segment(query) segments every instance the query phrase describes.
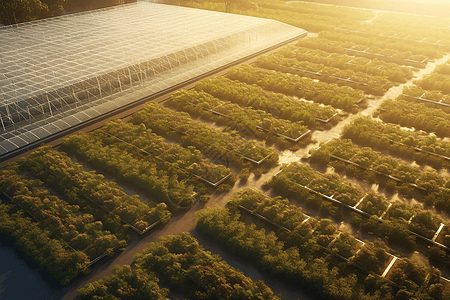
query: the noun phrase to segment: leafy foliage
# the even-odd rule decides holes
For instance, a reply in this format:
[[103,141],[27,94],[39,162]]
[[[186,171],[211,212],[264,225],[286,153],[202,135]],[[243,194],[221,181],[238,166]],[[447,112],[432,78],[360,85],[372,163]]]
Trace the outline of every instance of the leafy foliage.
[[170,236],[160,237],[157,243],[150,243],[149,247],[142,253],[135,256],[136,263],[136,267],[148,273],[155,272],[161,279],[162,283],[167,283],[175,289],[180,291],[190,299],[278,299],[268,287],[261,281],[256,281],[230,266],[219,256],[204,250],[197,240],[187,233],[184,233],[178,236]]
[[14,204],[21,206],[19,210],[28,213],[38,222],[39,226],[43,230],[48,230],[53,238],[58,238],[67,243],[71,248],[85,253],[91,260],[107,252],[113,251],[126,245],[126,241],[120,240],[109,232],[103,229],[103,224],[99,221],[95,221],[92,215],[88,214],[82,214],[78,205],[71,205],[55,196],[51,195],[49,191],[42,188],[40,180],[29,181],[15,171],[11,165],[7,169],[3,169],[0,173],[0,189],[11,196]]
[[214,129],[196,121],[193,121],[187,113],[182,113],[173,111],[155,103],[148,102],[142,110],[133,115],[131,122],[136,125],[143,124],[148,128],[150,128],[156,133],[179,142],[184,146],[194,146],[205,154],[213,155],[218,159],[230,161],[237,164],[241,169],[244,165],[244,157],[257,161],[261,160],[268,157],[261,165],[262,168],[275,165],[278,161],[278,156],[273,150],[257,146],[255,142],[246,140],[239,136]]
[[[195,89],[206,92],[218,98],[227,100],[231,102],[236,103],[243,107],[251,107],[254,109],[261,109],[271,114],[275,117],[289,120],[293,122],[301,122],[310,127],[317,127],[319,124],[316,119],[328,120],[338,112],[334,108],[304,101],[278,93],[270,92],[265,90],[258,86],[232,80],[222,77],[216,77],[212,79],[207,78],[197,82]],[[336,123],[338,119],[332,119],[331,122]]]
[[[264,230],[256,230],[255,225],[246,225],[238,220],[239,215],[229,210],[215,207],[202,210],[197,213],[197,226],[198,230],[226,248],[233,253],[250,260],[270,273],[288,280],[294,284],[302,284],[309,290],[332,299],[378,299],[379,295],[365,294],[357,276],[363,276],[354,269],[349,268],[347,264],[334,265],[330,260],[330,256],[325,255],[323,250],[338,234],[334,225],[328,219],[314,220],[297,225],[295,230],[280,237],[275,236],[272,232],[267,235]],[[378,253],[372,257],[372,265],[367,264],[368,270],[377,270],[387,262],[387,253]],[[353,238],[343,233],[343,238],[336,247],[342,249],[352,249],[350,241]],[[389,297],[389,290],[383,290],[382,294],[385,298]],[[364,255],[351,259],[359,262]],[[380,246],[380,251],[384,251],[384,246]],[[371,253],[370,247],[365,253]],[[348,240],[343,240],[345,235]]]
[[227,77],[233,80],[237,80],[251,84],[256,84],[268,90],[310,100],[316,102],[330,105],[334,107],[343,109],[350,112],[356,112],[359,106],[356,104],[364,99],[364,93],[359,90],[355,90],[349,87],[321,82],[316,82],[310,78],[303,78],[292,74],[282,73],[255,67],[248,65],[242,65],[238,67],[230,68],[228,71]]
[[[342,138],[351,139],[354,144],[367,146],[380,151],[388,150],[390,154],[410,159],[412,158],[419,163],[425,163],[436,168],[448,168],[450,161],[441,156],[450,157],[450,143],[434,136],[418,131],[411,131],[403,129],[398,125],[381,122],[375,120],[369,117],[362,116],[355,119],[349,124],[345,126],[342,133]],[[417,149],[425,150],[419,152]]]
[[276,53],[286,58],[294,58],[300,62],[305,61],[318,64],[322,64],[331,67],[338,68],[342,70],[352,70],[357,72],[361,72],[375,76],[381,76],[391,81],[399,83],[406,83],[407,80],[413,78],[413,72],[411,68],[392,63],[387,62],[377,59],[371,59],[363,57],[359,57],[343,54],[326,52],[318,49],[302,47],[293,45],[288,45],[279,49]]
[[378,36],[372,37],[368,35],[362,35],[357,33],[349,32],[342,33],[337,31],[330,31],[326,32],[324,31],[319,34],[319,38],[325,38],[330,40],[346,42],[347,43],[353,43],[370,47],[376,46],[376,47],[399,51],[401,53],[408,53],[415,56],[409,59],[420,61],[427,58],[434,59],[443,57],[443,51],[426,43],[413,43],[392,37],[382,36]]
[[89,259],[86,254],[79,251],[73,251],[67,248],[64,242],[56,238],[52,237],[50,231],[40,228],[38,223],[34,222],[28,217],[24,216],[23,211],[18,211],[11,205],[0,204],[0,234],[6,234],[14,239],[16,247],[27,254],[31,259],[44,269],[61,283],[66,284],[76,277],[80,271],[88,271]]
[[104,300],[109,299],[138,299],[161,300],[166,300],[169,292],[169,289],[163,289],[158,286],[159,279],[151,272],[148,273],[141,269],[128,266],[121,267],[117,265],[113,267],[111,275],[104,277],[97,281],[86,284],[84,287],[77,290],[78,295],[83,298]]
[[[294,148],[293,144],[279,135],[282,135],[292,139],[296,139],[307,132],[309,129],[300,122],[293,122],[283,119],[274,118],[271,114],[261,110],[252,109],[248,107],[243,109],[239,105],[231,103],[227,101],[222,101],[204,92],[200,92],[193,90],[188,91],[179,91],[172,95],[169,105],[179,110],[183,110],[194,116],[201,116],[203,119],[215,121],[221,124],[225,124],[235,129],[245,136],[256,137],[270,141],[274,141],[280,148]],[[306,144],[310,142],[309,135],[300,141],[301,144]]]
[[124,123],[120,121],[110,121],[102,128],[94,132],[87,134],[72,135],[64,139],[62,146],[67,152],[75,154],[82,159],[109,173],[135,187],[145,191],[157,202],[165,202],[168,198],[174,203],[184,206],[192,205],[196,198],[192,185],[201,186],[205,192],[208,186],[197,178],[202,178],[214,183],[228,176],[227,182],[234,183],[234,177],[229,169],[221,165],[212,164],[210,160],[202,158],[201,152],[191,146],[184,148],[176,144],[165,142],[163,138],[155,134],[143,124],[139,126],[128,123]]
[[[423,130],[429,132],[435,132],[437,135],[442,137],[450,135],[449,127],[450,129],[450,114],[443,111],[441,109],[429,107],[422,103],[413,103],[413,102],[400,99],[395,100],[387,99],[381,104],[380,108],[381,110],[374,116],[379,116],[384,122],[398,124],[404,127],[413,127],[418,130]],[[429,116],[433,116],[433,118],[429,118]]]
[[255,64],[259,67],[272,70],[299,75],[299,76],[313,78],[321,81],[322,82],[332,83],[349,86],[355,89],[363,90],[365,93],[377,95],[382,95],[390,88],[395,85],[385,77],[377,75],[370,75],[364,72],[356,71],[349,69],[344,69],[319,63],[312,62],[303,60],[299,60],[294,57],[289,58],[276,53],[264,56],[259,56]]
[[104,223],[109,223],[119,231],[117,227],[117,219],[107,214],[111,213],[118,216],[126,222],[131,224],[139,230],[143,230],[150,224],[160,219],[165,223],[170,220],[171,214],[167,209],[167,205],[163,203],[158,204],[152,203],[147,204],[139,200],[138,196],[129,196],[114,182],[105,180],[103,176],[92,172],[88,172],[84,171],[81,165],[72,162],[65,153],[54,151],[49,147],[41,147],[19,162],[20,169],[27,170],[36,177],[55,189],[63,195],[72,201],[86,207],[96,205],[109,213],[104,215]]
[[290,205],[288,199],[281,199],[281,197],[274,197],[276,198],[269,197],[254,189],[240,189],[233,197],[233,198],[226,204],[231,207],[240,205],[250,210],[254,211],[271,220],[291,230],[306,220],[306,216],[302,213],[302,209],[294,205]]
[[[423,67],[426,65],[419,63],[428,57],[420,54],[413,54],[408,51],[404,52],[392,49],[388,44],[386,48],[380,48],[376,42],[376,38],[374,38],[375,44],[371,45],[362,45],[352,41],[341,40],[337,39],[333,40],[329,39],[330,35],[328,32],[316,38],[306,39],[301,39],[297,42],[297,46],[321,50],[330,53],[336,53],[352,55],[359,57],[365,57],[371,59],[378,59],[382,61],[403,65],[419,67]],[[346,36],[343,33],[342,36]]]

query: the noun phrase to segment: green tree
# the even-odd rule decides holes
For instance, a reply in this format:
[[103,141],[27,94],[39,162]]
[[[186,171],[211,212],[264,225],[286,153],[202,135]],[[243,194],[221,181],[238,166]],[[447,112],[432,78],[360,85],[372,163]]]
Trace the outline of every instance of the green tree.
[[31,20],[36,19],[44,13],[48,11],[48,6],[44,3],[39,0],[2,0],[0,3],[0,22],[6,25],[14,24]]

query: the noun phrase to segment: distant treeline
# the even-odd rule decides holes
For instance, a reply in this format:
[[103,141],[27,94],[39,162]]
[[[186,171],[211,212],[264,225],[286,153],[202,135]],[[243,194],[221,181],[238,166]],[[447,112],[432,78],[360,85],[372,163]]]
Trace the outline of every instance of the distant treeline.
[[87,0],[2,0],[0,3],[0,23],[6,25],[14,24],[33,20],[47,18],[72,13],[91,10],[127,3],[136,2],[136,0],[93,0],[95,1]]
[[450,3],[437,3],[433,2],[427,3],[416,3],[411,1],[403,0],[366,0],[362,1],[346,0],[302,0],[308,2],[321,3],[347,6],[374,9],[393,11],[407,13],[435,16],[441,17],[450,18]]

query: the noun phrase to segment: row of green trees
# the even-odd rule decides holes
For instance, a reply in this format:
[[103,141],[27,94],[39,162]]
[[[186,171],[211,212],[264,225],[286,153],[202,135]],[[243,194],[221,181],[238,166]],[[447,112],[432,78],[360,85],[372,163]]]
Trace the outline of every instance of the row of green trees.
[[[413,131],[402,129],[399,125],[380,122],[369,117],[364,116],[353,119],[352,122],[344,127],[342,133],[343,138],[352,140],[352,142],[361,146],[366,146],[381,151],[387,150],[391,155],[395,155],[407,159],[413,159],[419,164],[426,164],[438,169],[450,167],[450,160],[444,157],[450,157],[450,143],[440,138],[418,131]],[[421,149],[425,151],[416,150]]]
[[62,284],[67,284],[81,272],[89,272],[89,265],[90,261],[87,255],[79,251],[74,251],[68,248],[65,242],[57,238],[53,237],[50,231],[40,228],[39,224],[29,217],[25,216],[23,210],[18,210],[16,206],[0,203],[0,234],[11,237],[15,242],[15,246],[20,250],[27,254],[28,257],[55,278]]
[[14,203],[21,208],[17,210],[30,214],[39,225],[42,230],[47,230],[51,233],[51,237],[58,238],[66,242],[75,251],[80,251],[87,255],[91,260],[105,253],[113,254],[116,249],[123,248],[127,244],[125,240],[120,240],[108,231],[104,230],[102,222],[94,219],[91,214],[82,214],[78,205],[71,205],[55,196],[41,186],[43,183],[38,180],[29,181],[17,173],[17,165],[11,165],[6,169],[1,170],[0,175],[0,189],[12,197]]
[[[212,79],[206,78],[196,83],[196,90],[206,92],[218,98],[226,100],[231,102],[236,103],[242,107],[251,107],[254,109],[263,110],[271,114],[272,116],[296,122],[300,122],[311,128],[320,127],[320,122],[316,119],[327,120],[334,116],[339,111],[328,105],[323,106],[317,103],[313,103],[305,101],[279,93],[272,92],[265,90],[259,86],[218,76]],[[340,118],[334,118],[330,120],[330,124],[336,124]]]
[[283,199],[280,197],[269,197],[257,190],[247,188],[239,190],[227,204],[230,207],[237,207],[242,206],[267,218],[288,229],[292,230],[306,220],[307,216],[303,213],[301,208],[294,205],[290,205],[288,199]]
[[309,61],[299,60],[296,58],[288,58],[275,52],[274,54],[259,56],[255,63],[256,66],[267,69],[287,73],[296,74],[303,77],[307,77],[317,79],[322,82],[333,83],[340,85],[349,86],[355,89],[363,90],[365,93],[377,95],[382,95],[390,88],[395,85],[385,77],[376,75],[371,75],[364,72],[356,71],[349,69],[342,69],[320,63],[314,63]]
[[7,25],[39,19],[57,16],[64,14],[90,10],[102,8],[125,3],[136,2],[133,0],[95,0],[97,1],[79,0],[4,0],[0,2],[0,23]]
[[436,90],[440,91],[444,94],[446,95],[450,95],[450,75],[435,72],[432,73],[425,76],[421,79],[415,82],[415,83],[421,87],[426,90]]
[[[187,113],[174,111],[155,103],[147,102],[143,109],[134,114],[130,122],[136,125],[144,124],[147,128],[151,128],[156,133],[179,142],[184,146],[193,146],[200,150],[204,155],[213,159],[235,163],[239,168],[250,167],[256,169],[265,169],[277,164],[278,160],[278,154],[272,149],[259,146],[253,141],[248,141],[232,132],[225,132],[212,128],[197,121],[193,121]],[[266,158],[261,164],[252,165],[245,161],[250,159],[258,162]]]
[[[278,236],[271,232],[267,235],[264,229],[259,230],[253,225],[247,225],[239,221],[239,215],[235,209],[208,208],[197,213],[197,229],[203,234],[225,247],[229,251],[253,262],[274,275],[294,284],[301,285],[316,295],[324,296],[330,299],[394,299],[398,294],[419,292],[424,296],[428,293],[430,288],[424,278],[411,276],[416,273],[423,274],[430,272],[406,259],[405,263],[411,268],[411,273],[402,269],[403,265],[394,268],[395,274],[400,273],[395,278],[398,288],[394,287],[391,283],[374,274],[365,273],[356,268],[352,264],[356,265],[366,271],[380,274],[390,260],[383,242],[367,243],[362,248],[349,233],[337,231],[337,227],[329,220],[312,218],[305,222],[300,224],[291,232],[279,231]],[[336,260],[335,254],[352,255],[348,262],[341,260]],[[439,271],[433,271],[433,284],[439,283]],[[413,281],[414,287],[407,283]]]
[[446,75],[450,75],[450,60],[445,63],[437,66],[436,67],[434,71],[441,74]]
[[[412,14],[385,13],[379,15],[369,23],[362,22],[357,27],[351,27],[344,24],[340,27],[348,28],[370,37],[390,37],[396,40],[401,40],[407,43],[424,45],[446,51],[450,50],[450,39],[448,35],[448,27],[450,23],[447,18],[439,18],[423,16]],[[431,3],[422,3],[429,8]],[[404,6],[404,2],[400,5]]]
[[322,64],[329,67],[333,67],[345,70],[349,69],[357,72],[361,72],[375,76],[381,76],[393,82],[400,83],[405,83],[414,76],[411,68],[392,63],[387,62],[377,59],[371,59],[363,57],[357,57],[344,54],[326,52],[318,49],[314,49],[292,45],[288,45],[275,52],[287,58],[295,58],[299,61],[306,61],[318,64]]
[[[124,123],[118,120],[105,124],[100,131],[106,132],[110,136],[105,139],[105,143],[109,145],[117,143],[117,138],[145,151],[155,158],[155,162],[165,162],[169,163],[173,166],[169,171],[175,172],[176,168],[186,170],[195,175],[203,178],[212,182],[218,181],[231,174],[231,170],[222,165],[213,164],[209,159],[204,158],[199,150],[194,147],[190,146],[186,148],[182,147],[177,144],[167,142],[164,138],[153,133],[151,129],[147,129],[143,123],[138,126],[131,123]],[[182,173],[175,173],[180,176]],[[235,181],[230,181],[231,184]]]
[[[104,136],[93,134],[80,134],[70,136],[65,143],[64,149],[72,149],[71,153],[75,154],[84,161],[97,168],[105,171],[111,175],[127,184],[146,192],[150,196],[153,201],[162,203],[167,202],[169,197],[171,202],[184,206],[192,205],[196,199],[196,194],[193,190],[193,186],[188,186],[185,180],[189,174],[184,174],[184,181],[176,175],[169,176],[168,172],[163,168],[158,167],[156,163],[144,156],[139,156],[139,151],[134,151],[135,156],[131,153],[134,149],[124,149],[117,145],[102,145],[101,140]],[[180,170],[175,168],[175,172]]]
[[179,4],[187,6],[212,10],[224,11],[277,20],[309,31],[316,32],[323,30],[331,30],[338,26],[345,24],[349,25],[357,25],[359,21],[369,19],[373,17],[373,12],[358,10],[357,14],[355,9],[344,7],[331,7],[321,6],[314,4],[302,2],[287,3],[262,0],[253,1],[237,0],[186,1],[180,0],[165,0],[169,3]]
[[[168,104],[178,110],[182,110],[187,112],[192,116],[199,116],[207,120],[216,122],[221,125],[226,125],[237,130],[241,133],[245,134],[250,137],[266,140],[266,142],[273,142],[281,148],[299,148],[292,143],[278,135],[283,135],[289,138],[295,139],[308,132],[308,128],[301,122],[293,122],[284,119],[274,118],[271,114],[264,111],[250,108],[251,107],[242,108],[238,105],[227,101],[222,101],[205,92],[192,90],[186,91],[179,91],[173,94]],[[298,142],[301,144],[307,144],[311,141],[310,134]]]
[[145,272],[144,270],[137,268],[132,268],[126,265],[121,267],[118,265],[114,265],[111,276],[106,276],[96,281],[88,283],[83,287],[77,290],[78,295],[83,299],[89,299],[108,300],[112,299],[116,300],[123,299],[137,299],[160,300],[164,300],[168,299],[169,289],[160,287],[158,278],[153,272]]
[[351,41],[330,40],[324,37],[304,39],[299,39],[296,46],[300,47],[304,47],[321,50],[330,53],[336,53],[352,55],[359,57],[366,57],[372,59],[378,59],[382,61],[393,63],[400,65],[413,66],[421,68],[425,67],[425,64],[417,63],[417,61],[422,61],[427,59],[426,56],[418,54],[413,54],[409,52],[403,52],[389,48],[382,48],[376,45],[360,45]]
[[450,184],[446,178],[441,176],[434,170],[429,170],[423,171],[418,167],[408,164],[402,160],[381,153],[373,150],[369,147],[360,147],[354,144],[350,140],[342,139],[333,139],[325,144],[321,145],[319,149],[311,151],[311,160],[326,166],[332,159],[331,155],[350,161],[364,168],[368,169],[397,178],[404,183],[415,184],[419,187],[431,192],[437,192],[439,188]]
[[138,126],[130,123],[125,123],[117,120],[106,123],[102,128],[88,134],[82,133],[64,138],[62,145],[63,149],[100,169],[104,170],[115,177],[141,190],[146,191],[153,201],[160,202],[167,202],[168,198],[174,203],[183,206],[190,206],[196,201],[196,195],[193,185],[197,186],[203,200],[209,199],[209,185],[198,178],[203,178],[213,183],[227,177],[225,184],[233,184],[236,178],[229,169],[221,165],[215,165],[208,159],[203,158],[201,152],[193,147],[183,148],[176,144],[165,142],[163,138],[153,133],[143,125]]
[[235,269],[229,265],[219,256],[204,250],[197,240],[188,233],[182,233],[181,235],[160,237],[156,243],[152,243],[141,253],[135,255],[135,263],[133,267],[127,266],[115,266],[111,275],[91,283],[78,290],[78,295],[85,299],[167,299],[169,291],[167,288],[162,289],[158,284],[168,285],[172,291],[180,292],[188,299],[271,299],[275,300],[280,298],[274,295],[270,288],[261,281],[257,281],[244,275],[241,271]]
[[[366,232],[371,233],[386,239],[394,245],[411,250],[415,248],[415,241],[414,237],[410,235],[410,230],[427,237],[432,238],[442,220],[436,215],[419,207],[413,207],[399,201],[394,201],[389,209],[386,209],[390,203],[385,197],[372,191],[365,193],[359,186],[353,186],[354,190],[351,195],[356,199],[363,199],[357,208],[368,214],[373,214],[368,218],[360,214],[353,213],[353,217],[352,222],[355,227],[363,229]],[[330,190],[329,186],[334,186],[334,184],[326,182],[325,177],[319,172],[314,170],[308,166],[299,164],[292,164],[283,167],[282,171],[272,178],[266,185],[282,196],[297,199],[313,209],[318,210],[325,214],[333,215],[338,218],[343,218],[345,213],[335,207],[330,207],[330,201],[326,204],[321,196],[314,193],[303,187],[307,185],[310,180],[313,184],[318,177],[321,185],[317,185],[308,184],[309,188],[329,196],[332,194],[334,199],[339,199],[341,194],[347,192],[346,185],[350,184],[340,178],[340,186]],[[380,222],[380,218],[385,211],[382,221],[384,222]]]
[[[418,130],[423,130],[427,132],[434,132],[437,136],[444,137],[450,136],[450,131],[447,129],[450,128],[450,114],[449,114],[438,108],[430,107],[423,103],[415,103],[410,101],[402,100],[400,97],[395,100],[389,99],[385,100],[381,105],[379,110],[374,113],[374,117],[378,117],[384,121],[384,122],[398,124],[404,127],[412,127]],[[433,115],[433,119],[429,117]]]
[[[450,104],[450,95],[443,95],[442,91],[436,90],[426,90],[421,87],[417,85],[412,85],[408,86],[405,86],[403,90],[403,94],[409,96],[421,98],[432,101],[436,102],[440,102],[446,104]],[[432,107],[439,108],[443,110],[448,113],[450,113],[450,108],[448,107],[431,103],[422,101],[422,103],[427,104]],[[401,99],[413,101],[415,100],[410,98],[412,97],[402,96]]]
[[[295,233],[291,234],[278,234],[282,239],[286,238],[292,242],[292,238],[299,234],[307,235],[318,240],[316,242],[333,254],[338,254],[348,259],[356,254],[361,249],[363,244],[346,231],[342,231],[328,219],[307,218],[300,207],[290,204],[288,199],[283,199],[280,197],[273,198],[263,194],[261,191],[253,189],[240,189],[227,204],[227,207],[236,209],[241,206],[261,214],[271,221],[288,228]],[[379,272],[386,262],[383,258],[379,264],[379,268],[371,269]],[[352,259],[352,263],[358,263],[359,259],[358,255]],[[312,230],[306,234],[308,228]],[[308,221],[308,225],[304,224]],[[370,243],[367,248],[370,248]]]
[[19,159],[19,170],[30,172],[32,175],[41,180],[48,186],[55,188],[64,198],[68,203],[79,205],[83,212],[92,214],[95,219],[100,219],[107,229],[114,233],[123,231],[121,220],[123,220],[139,230],[143,230],[155,221],[160,220],[164,223],[168,222],[171,218],[171,214],[167,209],[167,205],[163,203],[146,203],[140,200],[137,195],[129,196],[114,182],[105,180],[103,176],[94,172],[86,172],[81,165],[73,162],[65,153],[52,150],[50,147],[46,146],[40,148],[32,153],[28,157]]
[[[346,204],[352,206],[358,203],[360,199],[364,196],[364,193],[358,186],[341,180],[339,176],[335,174],[323,174],[313,169],[307,165],[299,164],[292,164],[288,165],[284,165],[281,173],[273,177],[269,184],[270,188],[282,184],[276,188],[282,190],[284,186],[285,188],[295,190],[304,190],[303,194],[308,193],[302,186],[307,187],[315,191],[323,194],[327,196],[333,196],[333,198]],[[292,176],[293,184],[284,181],[285,174]]]
[[283,3],[285,2],[276,2],[269,0],[257,0],[258,6],[300,13],[305,14],[311,14],[325,16],[334,18],[335,22],[338,24],[343,21],[347,24],[348,23],[358,25],[360,21],[364,21],[372,18],[375,16],[374,13],[368,10],[362,10],[349,7],[339,6],[328,6],[318,5],[313,3],[301,2]]
[[[448,201],[447,197],[450,193],[450,182],[447,178],[440,175],[434,170],[422,170],[418,167],[412,166],[401,160],[375,151],[368,147],[359,147],[355,145],[349,140],[332,140],[311,153],[311,160],[324,166],[332,164],[339,173],[344,171],[347,175],[357,177],[371,183],[375,182],[385,186],[391,192],[396,191],[405,196],[413,197],[416,193],[415,188],[419,188],[427,194],[422,200],[429,206],[436,206],[436,208],[445,208],[444,211],[450,213],[447,209],[448,205]],[[347,160],[352,163],[348,163],[333,159],[332,155]],[[376,175],[384,175],[384,177]]]
[[389,49],[395,50],[404,53],[410,53],[416,57],[410,59],[421,61],[427,58],[432,59],[442,58],[444,52],[438,47],[423,43],[411,43],[413,42],[394,38],[395,37],[362,35],[358,33],[348,31],[344,32],[339,31],[324,31],[319,33],[319,37],[331,40],[345,42],[347,43],[352,42],[358,45],[363,45],[369,47],[376,46],[380,48],[388,50]]
[[330,105],[334,107],[343,109],[350,112],[356,112],[359,108],[358,103],[365,99],[363,91],[353,89],[347,86],[339,86],[335,84],[331,84],[322,82],[317,82],[310,78],[304,78],[291,74],[276,72],[248,65],[240,65],[239,67],[235,67],[228,69],[227,77],[233,80],[238,80],[250,84],[256,84],[268,90],[275,92],[307,99],[316,102]]
[[178,236],[167,236],[159,238],[158,243],[150,243],[149,247],[140,254],[135,255],[136,267],[149,272],[155,272],[160,279],[162,284],[169,284],[170,287],[183,293],[188,299],[280,299],[261,281],[256,281],[230,266],[218,255],[214,255],[207,251],[188,233],[183,233]]

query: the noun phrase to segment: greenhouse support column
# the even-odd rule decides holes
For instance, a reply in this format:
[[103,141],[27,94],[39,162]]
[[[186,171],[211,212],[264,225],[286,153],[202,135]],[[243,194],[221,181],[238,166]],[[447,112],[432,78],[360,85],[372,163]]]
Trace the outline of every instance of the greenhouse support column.
[[32,118],[29,108],[29,106],[27,106],[27,110],[29,119],[31,120]]
[[138,64],[139,68],[139,75],[141,75],[137,77],[141,79],[140,80],[143,88],[144,86],[144,80],[143,76],[144,78],[143,74],[140,61],[139,62],[139,66]]
[[102,94],[101,87],[98,77],[96,77],[97,83],[98,83],[98,87],[100,95],[100,98],[102,98]]
[[129,67],[127,67],[129,74],[130,83],[131,89],[133,87],[132,84],[132,80],[131,73]]
[[76,111],[78,111],[78,102],[81,102],[77,97],[75,94],[73,87],[72,89],[72,93],[76,107]]
[[120,80],[120,76],[118,75],[117,74],[120,89],[121,92],[123,92],[121,82]]
[[2,125],[3,130],[6,134],[6,130],[3,120],[3,116],[0,117],[0,118]]
[[9,104],[6,104],[5,108],[6,106],[7,116],[8,118],[11,123],[13,123],[13,122],[9,108]]
[[47,93],[47,98],[49,109],[51,116],[53,116],[51,107],[49,97],[48,99],[48,95]]
[[169,68],[171,72],[172,74],[173,72],[172,67],[172,63],[171,65],[170,60],[168,56],[167,57],[167,53],[165,56],[167,60],[169,67]]

